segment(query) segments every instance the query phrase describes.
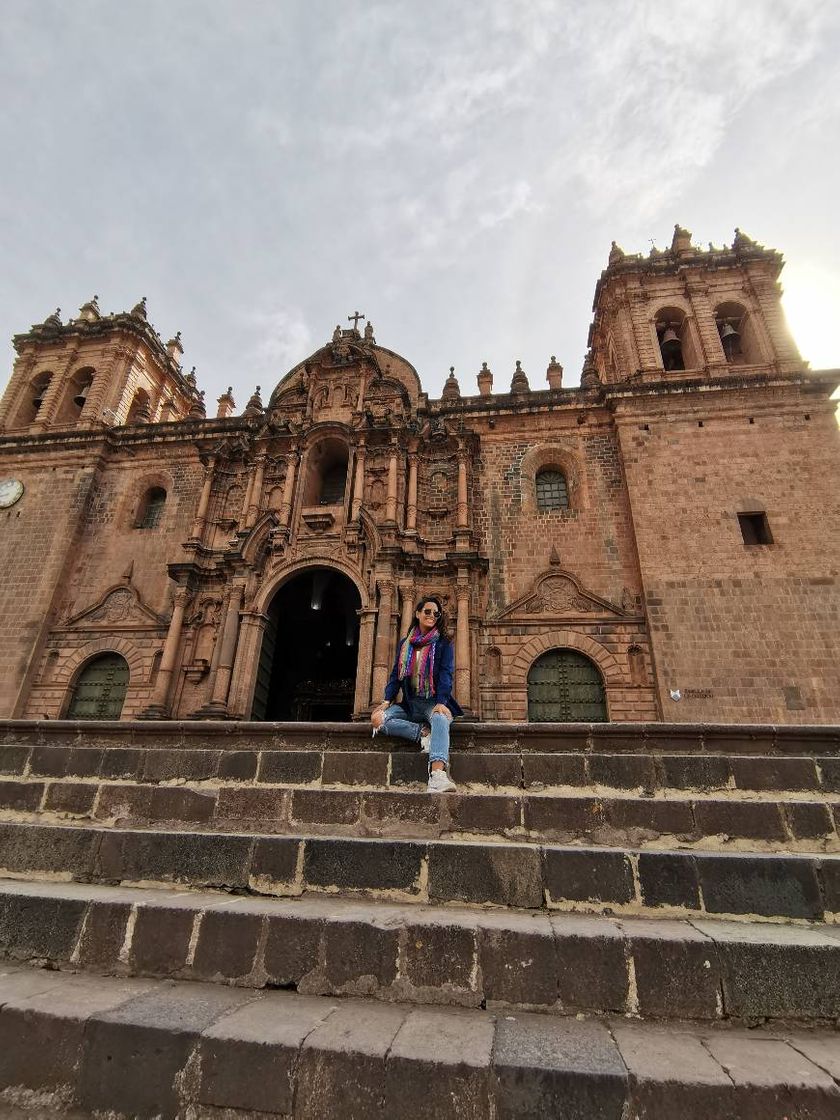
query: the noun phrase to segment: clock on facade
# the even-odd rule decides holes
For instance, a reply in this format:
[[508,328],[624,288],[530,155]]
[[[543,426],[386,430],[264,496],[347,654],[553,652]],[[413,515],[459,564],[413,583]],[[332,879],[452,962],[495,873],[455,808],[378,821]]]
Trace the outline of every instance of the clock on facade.
[[12,506],[20,499],[24,492],[24,488],[23,484],[20,480],[13,478],[4,478],[0,480],[0,509],[8,508]]

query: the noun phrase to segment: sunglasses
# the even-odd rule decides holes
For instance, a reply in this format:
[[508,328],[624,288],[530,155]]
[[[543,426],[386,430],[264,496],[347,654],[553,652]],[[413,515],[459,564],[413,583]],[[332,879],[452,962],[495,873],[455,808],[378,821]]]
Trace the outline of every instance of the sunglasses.
[[433,608],[425,608],[420,612],[424,615],[429,615],[435,618],[440,618],[440,612]]

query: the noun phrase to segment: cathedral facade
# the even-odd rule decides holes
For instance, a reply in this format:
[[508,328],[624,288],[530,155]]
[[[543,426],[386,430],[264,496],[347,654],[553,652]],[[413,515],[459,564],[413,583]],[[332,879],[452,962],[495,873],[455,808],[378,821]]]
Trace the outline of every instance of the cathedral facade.
[[258,389],[238,416],[229,390],[210,419],[193,374],[182,371],[180,338],[164,343],[147,320],[145,300],[124,314],[102,314],[95,298],[67,323],[56,314],[15,338],[16,361],[0,410],[0,718],[361,719],[380,700],[399,636],[407,631],[419,594],[436,593],[445,603],[456,647],[456,696],[472,718],[487,721],[840,723],[840,442],[832,397],[840,371],[810,371],[787,331],[780,305],[781,257],[738,232],[732,246],[700,250],[678,226],[670,249],[643,257],[614,248],[597,284],[588,353],[579,387],[565,388],[562,368],[552,357],[541,388],[519,364],[503,378],[483,365],[470,395],[451,373],[439,400],[429,399],[411,362],[380,344],[357,317],[283,377],[264,401]]

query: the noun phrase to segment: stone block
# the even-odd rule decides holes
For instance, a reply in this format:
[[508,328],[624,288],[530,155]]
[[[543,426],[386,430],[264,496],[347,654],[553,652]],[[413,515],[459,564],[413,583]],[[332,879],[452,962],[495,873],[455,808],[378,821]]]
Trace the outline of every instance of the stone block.
[[184,750],[150,749],[145,754],[142,776],[142,780],[150,782],[160,782],[180,778],[190,781],[210,780],[217,776],[221,752],[216,750],[188,749]]
[[81,816],[90,815],[97,792],[97,786],[93,783],[59,782],[52,782],[48,784],[44,803],[44,810]]
[[576,797],[549,795],[532,795],[524,797],[523,816],[524,826],[527,831],[532,832],[587,837],[595,830],[603,826],[604,820],[603,804],[599,798],[591,797]]
[[254,779],[257,769],[258,756],[256,751],[248,750],[223,750],[221,754],[217,773],[220,780],[241,781],[249,781]]
[[266,917],[266,937],[263,956],[263,963],[268,985],[272,987],[296,987],[310,974],[319,969],[320,946],[324,925],[324,918],[291,911],[291,913],[271,914]]
[[825,911],[834,914],[840,914],[840,857],[823,856],[817,863],[824,904]]
[[302,842],[292,838],[259,838],[255,840],[250,866],[251,885],[259,890],[259,883],[252,880],[265,880],[277,884],[293,884],[296,879],[300,846]]
[[439,915],[428,915],[417,921],[406,918],[400,973],[415,988],[439,989],[446,987],[458,991],[476,991],[475,970],[477,946],[477,930],[474,922],[448,921],[445,912]]
[[100,774],[103,778],[139,780],[143,769],[145,752],[139,748],[122,747],[109,747],[104,750],[100,766]]
[[49,825],[34,825],[0,822],[0,864],[4,870],[15,872],[65,872],[76,878],[83,878],[89,875],[93,864],[94,854],[100,842],[100,835],[84,829]]
[[831,835],[835,830],[835,824],[828,806],[817,802],[783,802],[781,808],[792,836],[796,839],[820,839]]
[[30,753],[30,746],[1,743],[0,748],[0,774],[9,775],[19,775],[23,773]]
[[260,915],[244,913],[228,909],[206,911],[201,917],[192,970],[196,976],[203,979],[237,980],[250,976],[253,970],[263,920]]
[[86,918],[78,947],[78,960],[81,967],[90,967],[105,972],[116,970],[119,962],[119,955],[125,940],[126,929],[131,907],[128,902],[109,902],[96,900],[89,904]]
[[524,778],[524,787],[527,789],[534,786],[584,786],[588,781],[585,765],[585,757],[581,754],[536,754],[524,753],[522,757],[522,766]]
[[182,787],[164,786],[155,786],[151,792],[150,819],[158,821],[167,821],[205,823],[212,819],[216,805],[216,790],[196,790]]
[[733,1081],[732,1114],[743,1120],[782,1120],[789,1117],[811,1120],[835,1120],[840,1113],[840,1090],[831,1077],[781,1040],[731,1035],[705,1038],[705,1046]]
[[632,869],[628,858],[624,852],[600,849],[585,849],[546,847],[543,851],[545,886],[552,901],[580,901],[606,904],[631,902],[634,897]]
[[820,779],[822,788],[829,792],[840,793],[840,758],[836,757],[820,757],[817,763],[820,775]]
[[529,908],[540,908],[543,903],[543,888],[539,849],[522,845],[462,844],[430,843],[428,859],[428,888],[430,900],[463,901]]
[[225,834],[212,834],[115,831],[102,834],[95,870],[97,877],[108,880],[175,882],[219,888],[244,888],[248,881],[248,866],[252,841],[250,837]]
[[442,805],[450,819],[452,832],[478,833],[485,832],[499,834],[509,833],[520,826],[520,801],[519,797],[476,794],[454,795],[446,796]]
[[175,976],[182,972],[186,964],[196,912],[191,908],[151,906],[141,904],[136,907],[135,919],[129,951],[129,959],[132,970],[139,975],[152,976]]
[[257,780],[264,783],[289,784],[307,783],[316,781],[321,777],[322,755],[316,751],[261,751]]
[[457,759],[457,779],[459,784],[476,784],[500,787],[520,788],[522,784],[522,765],[519,754],[459,753]]
[[304,881],[307,886],[322,887],[334,887],[347,890],[397,890],[417,894],[422,859],[426,848],[420,843],[379,840],[357,840],[349,839],[310,839],[305,842],[304,863]]
[[70,748],[61,746],[35,746],[31,748],[30,767],[30,772],[33,776],[46,777],[63,777],[68,772],[67,768],[70,755]]
[[276,827],[277,824],[288,820],[289,806],[289,796],[287,790],[261,788],[245,786],[221,786],[218,791],[215,814],[218,821],[231,822],[239,821],[260,823],[268,827]]
[[495,1027],[490,1018],[477,1012],[424,1009],[412,1010],[395,1038],[389,1053],[386,1068],[386,1085],[383,1115],[394,1117],[401,1115],[438,1120],[490,1120],[492,1115],[490,1069]]
[[290,816],[292,820],[305,824],[336,824],[349,825],[358,824],[361,812],[361,794],[342,791],[319,789],[294,789],[292,796]]
[[202,1104],[221,1109],[228,1108],[237,1110],[237,1116],[247,1112],[281,1116],[292,1115],[296,1067],[299,1049],[309,1034],[336,1008],[325,1000],[273,993],[254,1001],[224,1017],[202,1033],[198,1048],[199,1075],[196,1099]]
[[296,1120],[320,1120],[333,1114],[336,1101],[341,1101],[342,1115],[347,1120],[368,1120],[380,1112],[385,1093],[386,1057],[407,1014],[403,1009],[383,1004],[364,1004],[353,1000],[344,1002],[305,1038],[299,1055],[296,1100]]
[[425,787],[428,776],[428,757],[418,751],[396,751],[391,754],[391,768],[390,785],[395,786],[420,783]]
[[662,783],[666,788],[708,790],[726,788],[730,777],[728,759],[718,755],[664,755],[656,759],[662,775]]
[[694,832],[694,820],[691,806],[689,802],[628,798],[612,798],[604,800],[603,807],[606,826],[621,832],[638,829],[658,835],[689,836]]
[[820,919],[823,915],[823,905],[814,861],[808,858],[736,854],[713,855],[697,851],[694,856],[706,911],[721,914],[754,914],[762,916]]
[[692,856],[689,852],[678,854],[674,853],[642,851],[638,857],[638,871],[643,905],[650,907],[664,906],[683,907],[693,910],[700,910],[700,899],[696,867]]
[[55,963],[68,961],[76,944],[86,909],[86,902],[77,899],[23,894],[2,894],[0,898],[0,949],[6,955],[16,959],[42,959]]
[[736,838],[771,840],[785,840],[786,834],[779,807],[776,803],[737,801],[697,801],[692,802],[697,830],[702,836],[725,835]]
[[383,791],[368,791],[362,795],[362,814],[367,824],[376,830],[385,829],[389,825],[395,828],[406,825],[426,826],[418,831],[439,835],[442,804],[440,798],[432,798],[423,793],[385,790]]
[[500,1020],[497,1026],[494,1054],[496,1120],[618,1120],[622,1118],[627,1085],[627,1075],[620,1055],[605,1026],[595,1021],[568,1021],[530,1014],[519,1014],[513,1018]]
[[98,820],[112,820],[117,822],[146,821],[150,819],[152,794],[154,787],[146,785],[133,785],[125,783],[113,784],[103,784],[99,788],[99,795],[96,803],[94,815]]
[[76,777],[92,777],[99,776],[105,749],[97,747],[75,747],[70,750],[69,759],[66,766],[66,775]]
[[388,767],[388,755],[382,752],[364,751],[324,751],[321,779],[324,785],[348,785],[377,786],[386,784]]
[[39,808],[44,793],[45,783],[36,781],[27,781],[5,780],[0,782],[0,809],[29,812],[34,812]]
[[732,756],[730,760],[730,768],[737,787],[744,789],[776,791],[787,790],[808,790],[820,788],[814,759],[809,757],[782,757],[778,756],[756,757]]
[[391,987],[396,977],[399,946],[399,932],[397,928],[384,928],[373,919],[369,921],[339,918],[325,924],[323,940],[325,956],[325,975],[331,991],[365,995],[374,994],[378,989]]
[[644,1018],[672,1018],[715,1019],[721,1016],[722,1010],[719,1006],[721,975],[716,945],[712,940],[685,922],[644,919],[625,919],[620,922],[634,963],[639,1014]]
[[115,1009],[89,1018],[84,1035],[78,1084],[78,1105],[84,1110],[122,1113],[136,1120],[175,1116],[179,1113],[181,1075],[201,1033],[223,1016],[253,998],[253,993],[221,986],[192,984],[168,989],[156,989],[144,997],[130,1001]]
[[629,985],[624,936],[616,923],[605,918],[580,915],[551,913],[550,918],[556,946],[556,968],[559,1000],[566,1011],[624,1012],[627,1008]]
[[521,917],[515,922],[489,915],[483,919],[478,935],[478,945],[482,990],[488,1003],[553,1007],[558,1000],[557,965],[554,934],[548,916]]
[[657,784],[653,758],[648,755],[625,754],[621,755],[599,754],[591,754],[586,760],[589,779],[591,783],[619,789],[633,789],[640,788],[646,791],[652,791]]

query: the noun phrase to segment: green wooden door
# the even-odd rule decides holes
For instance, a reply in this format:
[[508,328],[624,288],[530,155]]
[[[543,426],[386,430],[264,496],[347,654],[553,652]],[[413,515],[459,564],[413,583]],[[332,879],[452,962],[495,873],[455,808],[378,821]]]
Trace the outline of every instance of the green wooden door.
[[568,649],[556,649],[544,654],[534,662],[528,674],[528,719],[533,722],[606,722],[608,718],[603,682],[597,666],[584,655]]
[[129,666],[123,657],[115,653],[108,653],[95,658],[84,667],[77,680],[67,719],[90,719],[113,720],[119,719],[125,699],[129,678]]

